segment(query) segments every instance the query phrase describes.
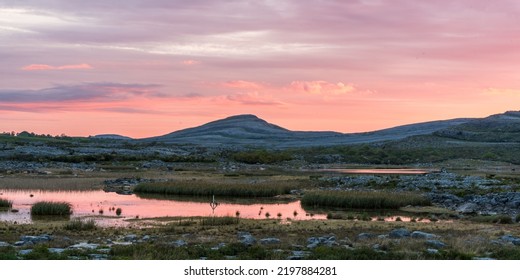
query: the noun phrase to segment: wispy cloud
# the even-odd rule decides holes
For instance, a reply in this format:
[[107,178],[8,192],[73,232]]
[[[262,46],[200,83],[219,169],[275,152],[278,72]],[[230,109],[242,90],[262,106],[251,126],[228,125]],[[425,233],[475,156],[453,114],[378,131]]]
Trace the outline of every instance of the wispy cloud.
[[88,101],[105,102],[125,100],[136,96],[157,97],[163,97],[167,96],[157,90],[162,86],[153,84],[130,84],[108,83],[86,83],[78,85],[57,85],[53,87],[36,90],[0,90],[0,104],[7,103],[54,103],[76,101]]
[[93,69],[92,65],[86,64],[66,65],[57,66],[53,66],[45,64],[31,64],[21,68],[22,70],[27,71],[32,71],[53,70],[68,70],[87,69]]

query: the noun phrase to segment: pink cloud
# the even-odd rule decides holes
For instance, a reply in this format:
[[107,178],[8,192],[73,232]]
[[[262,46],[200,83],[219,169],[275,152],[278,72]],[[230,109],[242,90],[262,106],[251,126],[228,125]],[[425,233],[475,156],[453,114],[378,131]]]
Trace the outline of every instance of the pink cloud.
[[53,66],[45,64],[32,64],[26,66],[22,68],[22,70],[27,71],[32,71],[53,70],[62,70],[81,69],[93,69],[92,65],[86,64],[67,65],[57,66]]
[[222,84],[222,86],[228,88],[247,89],[259,89],[264,87],[264,86],[258,83],[248,81],[240,80],[232,80],[234,81],[229,81]]
[[192,60],[185,60],[181,62],[183,63],[181,64],[189,66],[193,65],[200,64],[200,61]]
[[244,105],[269,105],[267,106],[276,105],[282,105],[283,103],[269,96],[262,95],[257,92],[249,92],[247,93],[234,94],[228,95],[226,96],[227,100],[240,103]]
[[339,95],[351,93],[357,90],[352,84],[346,84],[339,82],[335,84],[324,81],[294,81],[290,84],[290,88],[297,91],[303,91],[310,94],[321,95]]

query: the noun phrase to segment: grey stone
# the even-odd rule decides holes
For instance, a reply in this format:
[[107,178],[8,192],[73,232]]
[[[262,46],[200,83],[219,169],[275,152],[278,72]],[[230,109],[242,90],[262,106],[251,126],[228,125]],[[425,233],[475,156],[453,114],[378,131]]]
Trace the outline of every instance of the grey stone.
[[434,234],[424,232],[420,231],[415,231],[410,234],[410,236],[413,238],[430,239],[434,239],[438,237]]
[[47,250],[51,253],[55,253],[59,254],[63,253],[66,249],[60,248],[50,248]]
[[33,244],[41,243],[51,241],[52,239],[50,235],[45,234],[38,236],[22,236],[20,239],[20,241],[26,242],[23,244],[31,242]]
[[250,246],[254,245],[256,243],[256,239],[248,232],[238,232],[238,234],[239,242],[245,245]]
[[394,238],[403,238],[408,237],[410,236],[410,232],[405,228],[398,228],[400,229],[396,229],[392,230],[389,234],[389,237]]
[[30,249],[24,249],[26,250],[22,250],[18,251],[18,254],[21,255],[25,255],[29,254],[34,250]]
[[219,250],[227,245],[225,244],[227,243],[219,243],[219,244],[211,248],[211,250]]
[[264,245],[273,244],[279,244],[281,243],[280,239],[276,238],[271,238],[273,237],[269,238],[260,239],[259,242]]
[[137,240],[137,235],[133,234],[128,234],[130,235],[126,235],[124,238],[124,241],[129,242],[131,242]]
[[68,247],[71,249],[79,249],[94,250],[98,248],[99,246],[99,244],[89,243],[84,242],[76,244]]
[[359,235],[358,233],[357,239],[360,240],[365,240],[370,239],[376,237],[376,235],[371,233],[360,233]]
[[300,260],[310,255],[310,252],[306,251],[292,251],[292,255],[287,258],[289,260]]
[[143,236],[141,240],[147,242],[145,241],[149,241],[151,237],[148,235],[144,235],[146,236]]
[[26,242],[22,241],[18,241],[13,244],[16,246],[22,246],[26,244]]
[[0,241],[0,247],[6,247],[10,246],[10,244],[6,242]]
[[440,252],[436,249],[432,249],[430,248],[426,250],[427,253],[432,254],[437,254]]
[[189,244],[185,241],[181,239],[179,240],[175,240],[177,241],[172,242],[172,246],[173,245],[176,247],[184,247],[188,245]]
[[470,214],[475,213],[479,210],[479,206],[475,203],[469,202],[468,203],[464,203],[455,210],[463,214]]
[[443,248],[447,246],[444,242],[437,240],[427,240],[425,243],[426,245],[436,248],[441,249],[439,248]]
[[109,257],[105,254],[89,254],[89,258],[93,260],[107,260],[108,258]]
[[472,259],[476,260],[496,260],[496,259],[488,257],[476,257]]
[[518,246],[520,246],[520,238],[515,236],[509,235],[505,235],[500,238],[500,240],[503,242],[510,242],[515,245]]

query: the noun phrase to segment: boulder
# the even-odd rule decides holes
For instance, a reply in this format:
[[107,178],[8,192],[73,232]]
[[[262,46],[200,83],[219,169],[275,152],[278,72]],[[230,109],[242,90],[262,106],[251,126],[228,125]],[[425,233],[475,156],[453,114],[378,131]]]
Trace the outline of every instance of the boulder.
[[424,243],[428,246],[433,247],[439,249],[443,248],[447,246],[444,242],[437,240],[428,240]]
[[281,243],[280,239],[271,237],[269,238],[260,239],[259,242],[264,245],[275,244],[279,244]]
[[248,232],[238,232],[238,234],[239,242],[247,246],[251,246],[255,244],[256,244],[256,239]]
[[357,240],[365,240],[373,238],[377,237],[375,236],[377,235],[370,233],[360,233],[359,235],[358,233]]
[[389,237],[394,238],[403,238],[408,237],[410,236],[410,232],[405,228],[398,228],[400,229],[396,229],[392,230],[389,234]]
[[478,209],[479,211],[479,207],[477,204],[470,202],[463,204],[456,209],[456,211],[461,213],[464,214],[470,214],[477,213]]
[[410,234],[410,235],[412,238],[429,239],[434,239],[438,237],[434,234],[424,232],[420,231],[415,231]]
[[184,247],[188,245],[189,244],[185,241],[181,239],[177,240],[171,243],[173,246],[178,247]]
[[99,244],[89,243],[84,242],[76,244],[68,247],[71,249],[79,249],[94,250],[98,248],[99,246]]

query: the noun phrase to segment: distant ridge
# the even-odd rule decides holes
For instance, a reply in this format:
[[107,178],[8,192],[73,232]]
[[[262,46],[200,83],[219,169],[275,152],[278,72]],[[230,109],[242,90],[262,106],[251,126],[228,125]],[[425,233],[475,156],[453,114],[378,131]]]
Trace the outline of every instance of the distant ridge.
[[204,146],[250,146],[284,148],[293,147],[325,146],[375,142],[401,139],[410,136],[429,134],[454,126],[463,124],[473,119],[458,119],[420,123],[401,126],[372,132],[347,134],[335,132],[319,131],[292,131],[269,122],[250,114],[232,116],[211,122],[200,126],[177,131],[161,136],[142,139],[139,141],[154,141],[175,144],[192,144]]
[[116,134],[99,134],[101,135],[96,135],[91,137],[91,138],[100,139],[106,139],[123,140],[131,140],[133,139],[129,137]]

